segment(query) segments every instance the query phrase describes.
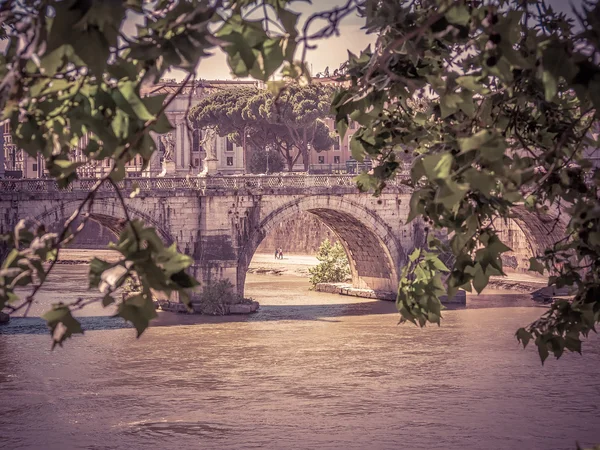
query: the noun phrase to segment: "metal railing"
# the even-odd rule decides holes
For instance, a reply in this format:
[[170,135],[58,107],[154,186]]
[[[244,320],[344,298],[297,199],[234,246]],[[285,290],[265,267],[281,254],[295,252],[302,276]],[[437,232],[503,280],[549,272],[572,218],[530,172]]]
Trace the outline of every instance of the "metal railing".
[[[166,191],[185,190],[200,191],[224,189],[229,190],[256,189],[266,189],[271,190],[291,188],[303,189],[318,188],[330,188],[343,187],[351,189],[356,189],[355,175],[289,175],[257,175],[173,178],[127,178],[119,182],[117,186],[126,191],[131,191],[137,187],[142,191]],[[41,193],[64,192],[86,192],[93,188],[99,179],[79,179],[74,181],[66,188],[60,189],[55,181],[51,179],[0,179],[0,193],[21,192]],[[400,176],[387,182],[388,186],[400,186],[404,177]],[[99,192],[109,192],[114,191],[114,187],[106,182],[99,188]]]

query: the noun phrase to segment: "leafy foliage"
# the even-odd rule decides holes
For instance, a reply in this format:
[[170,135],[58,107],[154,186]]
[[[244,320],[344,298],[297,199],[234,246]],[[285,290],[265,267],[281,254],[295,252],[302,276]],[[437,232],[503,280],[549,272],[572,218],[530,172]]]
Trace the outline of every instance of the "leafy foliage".
[[285,162],[280,153],[275,151],[259,149],[253,149],[250,157],[249,166],[250,173],[260,174],[275,173],[281,172],[285,166]]
[[320,283],[332,283],[346,281],[351,274],[350,267],[346,253],[342,245],[337,241],[334,245],[327,239],[321,243],[316,256],[320,263],[314,267],[309,268],[310,277],[309,281],[313,287]]
[[[105,183],[112,184],[125,212],[126,224],[115,248],[122,257],[115,263],[94,259],[90,265],[90,288],[99,288],[101,295],[95,300],[106,306],[117,302],[118,315],[133,323],[140,336],[155,315],[152,299],[152,290],[169,294],[176,291],[187,304],[190,292],[198,284],[187,272],[193,262],[190,257],[179,253],[175,246],[166,247],[153,229],[129,217],[126,202],[116,183],[125,177],[125,166],[136,157],[147,167],[156,150],[151,133],[167,133],[173,129],[164,111],[192,77],[199,62],[217,44],[226,50],[233,72],[241,76],[250,75],[266,82],[284,63],[287,73],[303,74],[304,68],[293,60],[300,36],[296,28],[297,14],[289,10],[286,0],[236,1],[172,1],[83,2],[75,0],[20,2],[8,0],[0,4],[0,36],[6,44],[0,56],[0,120],[10,122],[14,144],[33,157],[40,155],[49,174],[64,188],[78,177],[77,168],[92,161],[110,168],[95,184],[59,233],[47,233],[44,227],[21,221],[11,234],[3,237],[2,252],[6,255],[0,271],[0,310],[28,312],[39,290],[59,257],[61,251],[85,225],[97,191]],[[57,345],[75,333],[84,332],[71,312],[86,305],[76,301],[72,304],[57,304],[45,315]],[[179,90],[170,96],[142,94],[174,68],[188,74]],[[140,291],[119,302],[112,296],[131,277],[140,283]],[[81,145],[85,161],[73,161],[72,150]],[[32,291],[22,299],[15,294],[15,288],[29,286]],[[129,33],[125,22],[132,19],[138,24],[135,32]],[[251,6],[257,6],[264,18],[257,20]],[[83,224],[72,232],[71,227],[81,215]]]
[[402,322],[407,321],[424,326],[427,322],[440,324],[442,305],[438,297],[446,292],[442,279],[442,273],[448,272],[447,268],[435,253],[417,249],[409,256],[409,263],[403,268],[396,302],[400,313]]
[[[513,217],[516,205],[524,205],[530,213],[566,232],[563,239],[542,250],[531,260],[531,270],[550,273],[549,285],[572,286],[576,293],[573,301],[557,301],[540,319],[516,334],[523,345],[534,339],[543,361],[551,351],[558,358],[565,350],[580,351],[581,341],[600,319],[600,210],[598,206],[599,172],[592,170],[585,148],[598,146],[593,134],[600,104],[598,41],[600,7],[594,2],[576,12],[579,28],[563,14],[556,13],[542,1],[530,2],[498,0],[490,2],[433,0],[409,1],[367,1],[360,7],[369,31],[378,35],[374,49],[368,48],[358,55],[351,55],[346,66],[349,87],[339,92],[334,100],[337,128],[343,136],[351,119],[362,125],[351,142],[354,158],[370,157],[380,162],[371,175],[362,176],[359,185],[378,194],[399,167],[397,153],[413,151],[410,186],[414,187],[409,220],[425,220],[432,229],[444,230],[449,238],[434,243],[431,248],[454,255],[445,289],[450,297],[460,288],[480,291],[487,285],[490,275],[503,275],[501,254],[509,250],[496,231],[494,223]],[[404,272],[397,300],[403,317],[423,325],[427,322],[439,323],[439,304],[435,300],[443,291],[429,253],[411,262],[414,271]]]
[[256,149],[272,148],[284,158],[290,172],[299,157],[303,161],[305,170],[308,170],[310,149],[321,151],[329,149],[334,143],[333,135],[321,119],[328,115],[331,105],[332,89],[325,85],[313,84],[306,86],[290,84],[276,94],[268,90],[247,88],[232,89],[212,94],[201,101],[190,111],[190,120],[196,128],[213,128],[222,136],[227,135],[240,145],[244,142],[251,144]]

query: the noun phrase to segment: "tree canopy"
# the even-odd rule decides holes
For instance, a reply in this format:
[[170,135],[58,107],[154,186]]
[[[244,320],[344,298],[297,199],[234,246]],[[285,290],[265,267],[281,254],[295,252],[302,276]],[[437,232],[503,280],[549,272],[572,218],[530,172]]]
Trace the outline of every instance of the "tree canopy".
[[246,137],[245,142],[259,149],[272,148],[285,159],[289,172],[300,158],[304,165],[304,170],[308,170],[310,162],[309,156],[311,148],[319,152],[329,149],[334,143],[334,136],[322,120],[330,114],[333,91],[330,87],[318,84],[303,86],[292,84],[276,94],[267,89],[249,88],[229,89],[209,95],[198,103],[190,112],[189,119],[196,128],[213,127],[222,137],[227,135],[241,145],[244,141],[244,132]]
[[256,174],[268,174],[281,172],[285,166],[285,161],[279,152],[273,151],[268,148],[267,149],[261,148],[255,148],[251,151],[249,163],[249,172]]
[[[599,145],[591,133],[597,120],[600,103],[600,69],[597,64],[600,8],[595,4],[575,12],[572,19],[539,2],[505,1],[425,1],[401,2],[385,1],[367,2],[362,10],[368,30],[378,35],[375,48],[367,48],[359,56],[351,55],[347,70],[351,86],[338,94],[334,102],[338,130],[345,133],[350,117],[361,125],[352,142],[353,155],[359,160],[367,155],[380,161],[372,176],[361,176],[358,184],[379,193],[398,166],[394,150],[412,147],[414,157],[409,185],[414,188],[409,219],[426,221],[430,230],[443,230],[450,240],[441,240],[430,231],[428,238],[429,250],[415,252],[403,274],[397,301],[403,319],[423,325],[427,322],[440,323],[439,294],[453,295],[459,288],[481,292],[491,276],[504,274],[501,255],[509,249],[503,242],[494,225],[513,216],[515,206],[523,205],[529,212],[560,227],[567,223],[564,238],[530,259],[530,271],[550,274],[549,285],[573,288],[575,300],[557,300],[539,320],[516,333],[523,346],[533,339],[543,360],[552,352],[557,358],[566,350],[581,351],[581,341],[600,319],[600,207],[598,201],[599,174],[586,156],[586,148]],[[435,255],[451,251],[455,260],[448,270]]]

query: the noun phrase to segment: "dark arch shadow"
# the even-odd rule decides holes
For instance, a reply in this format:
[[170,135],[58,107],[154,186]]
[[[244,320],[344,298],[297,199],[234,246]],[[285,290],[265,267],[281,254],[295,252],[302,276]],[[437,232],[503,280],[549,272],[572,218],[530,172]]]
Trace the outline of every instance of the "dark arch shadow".
[[357,204],[338,196],[333,203],[326,197],[304,197],[282,206],[267,216],[256,229],[251,232],[239,254],[237,273],[237,287],[239,295],[243,295],[247,270],[254,254],[262,241],[277,224],[300,212],[306,212],[314,215],[331,229],[344,247],[350,263],[353,283],[355,287],[394,292],[397,288],[398,276],[398,269],[406,258],[404,251],[389,227],[378,215]]

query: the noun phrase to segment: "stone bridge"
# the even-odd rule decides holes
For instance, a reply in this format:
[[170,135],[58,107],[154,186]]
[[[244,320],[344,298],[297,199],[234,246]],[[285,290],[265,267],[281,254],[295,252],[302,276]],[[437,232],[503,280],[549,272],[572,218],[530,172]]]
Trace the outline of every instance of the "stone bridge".
[[[312,213],[336,233],[349,256],[354,287],[384,291],[396,291],[399,273],[412,250],[424,244],[423,225],[417,221],[409,224],[404,223],[409,211],[410,189],[398,179],[390,181],[380,198],[358,191],[352,176],[342,175],[312,176],[289,175],[285,176],[248,176],[189,178],[141,178],[124,180],[120,186],[126,194],[139,187],[140,193],[132,199],[125,197],[131,216],[152,225],[167,242],[175,242],[179,250],[195,258],[194,273],[203,284],[220,279],[229,279],[242,296],[247,270],[254,253],[265,236],[282,222],[300,212]],[[0,180],[0,232],[7,232],[21,219],[29,219],[44,224],[48,230],[59,231],[97,180],[76,180],[65,190],[59,190],[53,180],[34,179],[30,180]],[[506,228],[509,244],[513,241],[523,247],[514,251],[523,260],[536,253],[554,239],[550,221],[546,223],[522,210]],[[106,183],[98,192],[91,209],[91,218],[114,233],[119,233],[124,213],[112,186]]]

